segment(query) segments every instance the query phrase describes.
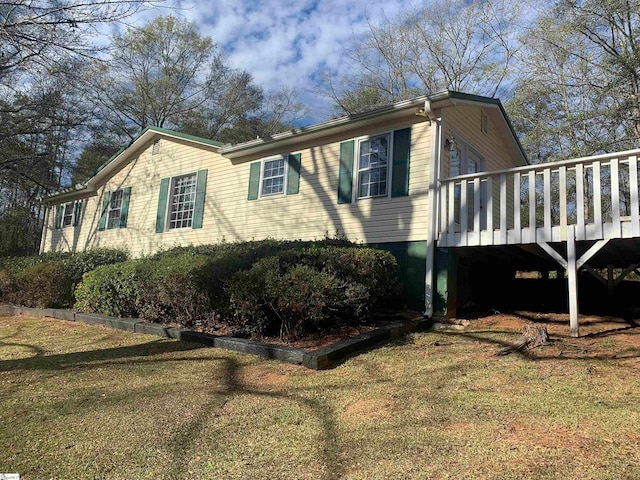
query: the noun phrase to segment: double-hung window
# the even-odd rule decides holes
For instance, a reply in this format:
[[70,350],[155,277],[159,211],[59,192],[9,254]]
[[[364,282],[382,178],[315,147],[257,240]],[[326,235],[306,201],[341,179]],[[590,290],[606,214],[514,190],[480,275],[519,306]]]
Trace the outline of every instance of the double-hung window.
[[187,175],[179,176],[172,179],[168,229],[190,228],[192,227],[195,204],[197,177],[197,173]]
[[107,229],[118,228],[120,227],[120,223],[122,208],[123,190],[118,190],[111,193],[109,202],[107,222]]
[[378,197],[400,197],[409,195],[409,175],[411,144],[411,126],[391,132],[380,133],[364,137],[346,140],[340,143],[339,158],[337,204],[349,204],[356,200]]
[[80,222],[81,211],[82,211],[83,200],[78,200],[76,201],[57,205],[55,208],[54,229],[60,229],[71,226],[78,226]]
[[208,171],[204,169],[199,171],[161,179],[156,220],[156,233],[160,233],[187,228],[198,229],[203,227],[203,222]]
[[374,197],[381,196],[387,196],[388,188],[388,172],[390,152],[390,134],[384,134],[370,137],[359,142],[358,173],[357,172],[358,184],[358,198]]
[[74,212],[74,204],[75,203],[71,202],[70,203],[66,203],[64,206],[64,211],[62,221],[62,227],[66,227],[71,226],[73,222]]
[[261,191],[262,196],[265,196],[277,194],[281,194],[284,192],[285,180],[285,162],[284,158],[277,158],[279,159],[268,160],[263,162],[263,169]]
[[126,228],[128,219],[129,207],[129,203],[131,195],[131,187],[126,187],[115,190],[104,192],[101,215],[98,225],[98,230]]
[[300,152],[295,154],[286,154],[270,157],[251,163],[250,166],[248,192],[248,200],[256,200],[260,198],[271,197],[276,197],[282,195],[286,196],[299,193],[300,181],[301,155]]

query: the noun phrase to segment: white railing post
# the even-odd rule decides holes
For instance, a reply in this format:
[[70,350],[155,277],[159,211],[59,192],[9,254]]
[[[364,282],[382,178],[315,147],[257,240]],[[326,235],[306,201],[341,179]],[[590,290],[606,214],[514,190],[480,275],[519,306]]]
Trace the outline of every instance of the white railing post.
[[620,198],[619,169],[618,159],[612,159],[610,164],[611,202],[612,228],[611,235],[615,238],[621,237]]
[[640,212],[638,188],[638,179],[637,156],[631,156],[629,160],[629,180],[630,192],[631,214],[631,235],[634,237],[640,237]]
[[487,201],[486,204],[486,229],[488,233],[488,241],[483,243],[490,245],[494,245],[494,228],[493,224],[494,216],[493,188],[492,176],[488,175],[486,179],[486,185],[485,185]]
[[529,173],[529,236],[528,240],[531,244],[536,242],[536,228],[537,230],[536,214],[536,171],[532,169]]

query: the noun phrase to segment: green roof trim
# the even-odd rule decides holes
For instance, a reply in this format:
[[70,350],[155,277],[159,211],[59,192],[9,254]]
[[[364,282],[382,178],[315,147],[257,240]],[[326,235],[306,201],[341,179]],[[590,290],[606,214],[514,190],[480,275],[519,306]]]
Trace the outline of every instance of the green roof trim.
[[87,182],[101,171],[117,157],[133,144],[137,140],[148,131],[151,131],[168,135],[200,143],[204,143],[213,146],[219,147],[223,146],[223,143],[204,138],[175,131],[155,126],[148,126],[124,147],[123,147],[95,170],[91,176],[86,179],[83,183]]
[[139,136],[143,134],[148,130],[157,132],[188,140],[207,144],[213,146],[220,147],[224,145],[223,143],[205,138],[197,136],[171,130],[159,127],[153,126],[149,126],[144,129]]
[[526,164],[530,164],[528,157],[512,124],[501,102],[498,98],[486,97],[449,90],[451,91],[447,91],[449,98],[453,98],[458,99],[497,105],[499,108],[516,142],[518,147],[522,154]]
[[86,189],[88,182],[103,170],[147,132],[150,131],[166,135],[216,147],[222,147],[224,144],[220,142],[201,137],[154,126],[148,126],[126,145],[120,149],[105,162],[96,169],[91,176],[87,178],[84,182],[73,187],[68,187],[60,191],[44,196],[42,200],[50,199],[67,194],[72,193],[79,192]]

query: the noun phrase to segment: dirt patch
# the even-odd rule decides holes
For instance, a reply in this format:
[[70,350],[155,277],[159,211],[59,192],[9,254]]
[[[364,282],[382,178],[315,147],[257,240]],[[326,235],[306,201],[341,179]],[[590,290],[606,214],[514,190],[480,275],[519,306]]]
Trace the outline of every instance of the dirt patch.
[[347,404],[344,408],[342,415],[345,420],[355,423],[373,423],[388,417],[392,415],[394,411],[398,410],[397,401],[393,398],[376,398],[368,399],[364,398],[353,401]]
[[570,336],[569,323],[569,315],[561,313],[544,313],[519,311],[512,314],[497,314],[473,320],[464,331],[475,332],[498,332],[519,334],[525,326],[538,325],[546,325],[552,342],[550,346],[529,350],[528,354],[537,358],[550,358],[554,357],[575,358],[596,358],[605,359],[636,358],[640,357],[640,326],[617,317],[588,315],[580,316],[580,337],[576,338]]
[[533,418],[528,419],[520,418],[500,427],[496,434],[496,438],[511,444],[516,444],[520,443],[529,447],[539,447],[551,449],[562,449],[575,451],[596,453],[603,446],[603,442],[600,442],[588,437],[578,435],[566,428],[559,425],[547,424],[539,419]]

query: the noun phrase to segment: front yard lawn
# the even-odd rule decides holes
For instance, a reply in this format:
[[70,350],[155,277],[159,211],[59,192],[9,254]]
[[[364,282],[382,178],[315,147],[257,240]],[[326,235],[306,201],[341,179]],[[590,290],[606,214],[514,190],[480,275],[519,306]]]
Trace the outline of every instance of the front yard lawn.
[[500,479],[529,478],[640,479],[640,330],[606,319],[587,320],[581,339],[566,338],[567,324],[545,317],[554,345],[530,353],[494,356],[505,344],[517,342],[520,327],[530,321],[525,315],[487,317],[460,331],[418,333],[354,357],[332,370],[318,371],[193,344],[56,320],[0,316],[0,472],[19,472],[23,479],[338,479],[467,478]]

